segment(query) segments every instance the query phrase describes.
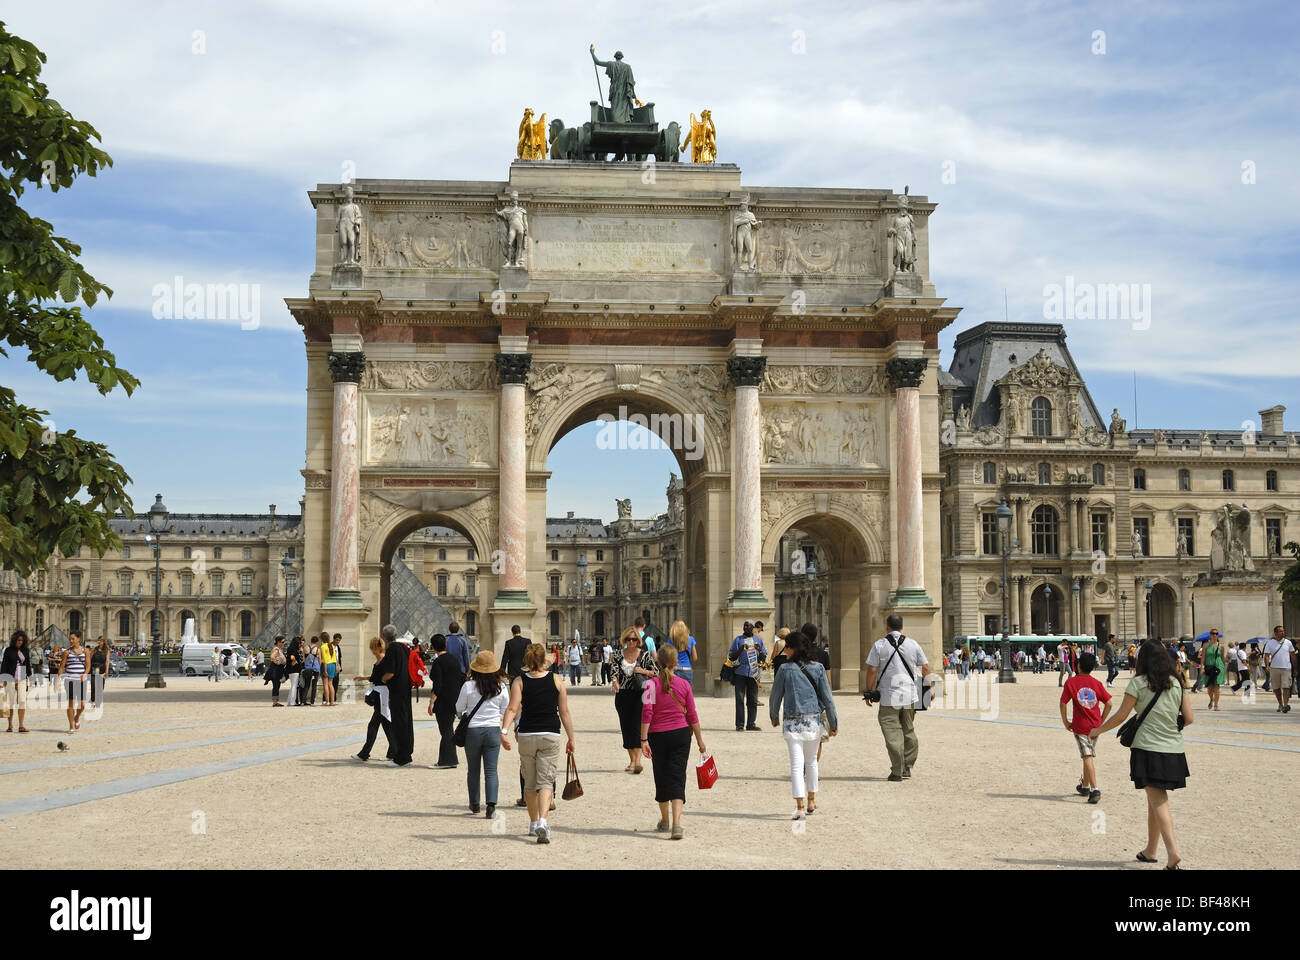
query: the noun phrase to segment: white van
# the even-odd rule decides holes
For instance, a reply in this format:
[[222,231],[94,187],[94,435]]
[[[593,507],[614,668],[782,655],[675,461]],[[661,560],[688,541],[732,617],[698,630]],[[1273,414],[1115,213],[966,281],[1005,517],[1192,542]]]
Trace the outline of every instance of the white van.
[[212,672],[212,652],[215,647],[219,652],[229,649],[235,657],[237,667],[244,667],[249,657],[248,650],[239,643],[231,642],[190,642],[183,645],[181,649],[180,672],[187,676],[210,676]]

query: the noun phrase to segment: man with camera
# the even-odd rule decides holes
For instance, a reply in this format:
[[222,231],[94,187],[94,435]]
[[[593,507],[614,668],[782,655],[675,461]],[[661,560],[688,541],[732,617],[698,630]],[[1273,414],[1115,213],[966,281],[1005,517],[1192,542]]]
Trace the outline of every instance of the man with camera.
[[[918,642],[901,634],[903,623],[901,615],[891,612],[886,621],[889,632],[873,645],[867,658],[864,699],[869,707],[879,701],[878,718],[891,763],[890,782],[897,782],[910,778],[919,748],[914,726],[914,715],[918,704],[926,710],[931,684],[926,680],[930,671],[925,653]],[[917,682],[918,670],[921,684]]]

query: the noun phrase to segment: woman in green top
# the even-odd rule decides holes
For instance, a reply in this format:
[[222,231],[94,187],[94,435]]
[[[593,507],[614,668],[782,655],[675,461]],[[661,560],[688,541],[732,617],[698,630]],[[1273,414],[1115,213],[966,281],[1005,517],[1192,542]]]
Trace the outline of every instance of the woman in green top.
[[1224,675],[1225,659],[1225,650],[1220,636],[1217,630],[1212,629],[1207,640],[1202,649],[1200,661],[1206,682],[1206,690],[1209,696],[1208,709],[1219,710],[1220,682]]
[[1177,869],[1181,860],[1176,843],[1168,792],[1185,786],[1189,774],[1177,718],[1181,715],[1185,725],[1194,722],[1190,700],[1175,671],[1175,663],[1167,648],[1157,640],[1143,642],[1138,653],[1136,675],[1127,687],[1120,709],[1104,724],[1091,733],[1093,739],[1118,726],[1136,709],[1139,718],[1155,698],[1150,711],[1140,723],[1131,748],[1130,775],[1136,788],[1145,790],[1148,809],[1148,835],[1146,847],[1135,856],[1141,862],[1155,862],[1159,843],[1163,839],[1167,857],[1166,869]]

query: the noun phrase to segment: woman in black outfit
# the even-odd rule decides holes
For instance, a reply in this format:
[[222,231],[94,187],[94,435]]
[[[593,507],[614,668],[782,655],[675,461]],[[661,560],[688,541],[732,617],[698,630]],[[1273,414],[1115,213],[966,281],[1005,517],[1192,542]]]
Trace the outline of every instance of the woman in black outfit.
[[630,761],[624,771],[636,774],[642,773],[641,733],[642,691],[646,679],[657,676],[658,670],[649,653],[641,649],[640,637],[635,627],[630,627],[622,636],[620,642],[624,653],[614,662],[612,673],[616,712],[619,718],[623,749],[628,751]]
[[299,705],[303,702],[299,685],[305,657],[303,650],[304,641],[301,635],[293,637],[286,655],[285,672],[289,689],[287,705],[291,707]]
[[[372,704],[373,710],[368,726],[365,744],[353,758],[363,761],[368,761],[381,725],[391,746],[392,740],[390,733],[390,720],[384,717],[382,710],[384,703],[379,692],[372,692],[367,695],[366,702]],[[386,650],[386,645],[380,637],[375,637],[370,641],[369,648],[375,658],[375,665],[369,678],[358,676],[354,678],[356,682],[368,681],[376,690],[387,690],[382,679],[382,664]]]

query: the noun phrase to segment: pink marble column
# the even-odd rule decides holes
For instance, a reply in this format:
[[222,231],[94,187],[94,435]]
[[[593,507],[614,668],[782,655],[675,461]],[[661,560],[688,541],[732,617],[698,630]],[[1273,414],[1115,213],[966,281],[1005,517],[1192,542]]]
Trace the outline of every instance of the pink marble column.
[[358,387],[365,365],[365,355],[358,351],[328,353],[328,361],[334,385],[331,490],[329,591],[326,602],[353,601],[360,604],[358,556],[359,492],[359,464]]
[[499,597],[521,602],[527,599],[527,552],[526,427],[526,379],[532,356],[525,353],[499,353],[496,357],[498,371],[502,386],[500,414],[499,493],[499,533],[503,562],[499,583]]
[[732,430],[735,455],[735,543],[734,596],[739,599],[758,600],[762,597],[761,529],[761,418],[759,400],[759,387],[767,359],[760,356],[734,356],[728,359],[728,372],[735,387],[736,403]]
[[924,573],[923,517],[923,497],[922,488],[923,454],[919,388],[927,363],[925,357],[897,357],[887,362],[886,367],[895,388],[897,447],[896,464],[897,488],[897,527],[896,550],[898,576],[897,597],[918,602],[930,602],[925,594]]

